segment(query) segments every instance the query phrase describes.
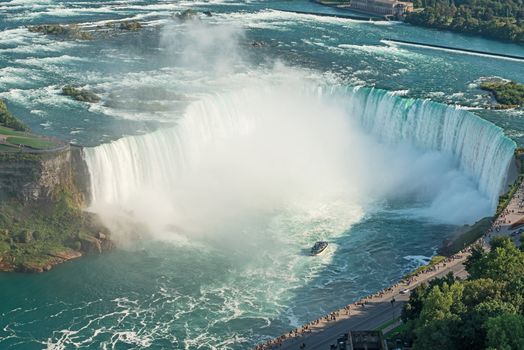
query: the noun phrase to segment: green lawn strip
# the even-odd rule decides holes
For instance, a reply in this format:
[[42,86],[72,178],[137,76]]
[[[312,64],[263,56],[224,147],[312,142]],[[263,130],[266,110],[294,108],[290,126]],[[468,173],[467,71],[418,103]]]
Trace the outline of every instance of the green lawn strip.
[[400,317],[398,317],[388,321],[377,328],[376,330],[380,330],[382,331],[391,325],[399,321],[400,319]]
[[5,126],[0,126],[0,135],[13,136],[26,136],[30,135],[30,134],[26,132],[16,131],[10,128],[4,127]]
[[17,146],[6,144],[0,144],[0,152],[14,152],[19,150]]
[[385,334],[387,339],[393,339],[398,338],[406,327],[406,325],[405,323],[401,323],[401,324],[394,328],[389,331]]
[[55,147],[56,145],[54,142],[36,137],[25,137],[13,136],[9,136],[6,141],[12,144],[17,145],[21,144],[21,145],[37,149],[46,149]]
[[523,175],[519,175],[518,179],[512,184],[510,188],[507,193],[499,197],[499,202],[496,213],[495,215],[498,216],[507,206],[518,189],[523,179]]

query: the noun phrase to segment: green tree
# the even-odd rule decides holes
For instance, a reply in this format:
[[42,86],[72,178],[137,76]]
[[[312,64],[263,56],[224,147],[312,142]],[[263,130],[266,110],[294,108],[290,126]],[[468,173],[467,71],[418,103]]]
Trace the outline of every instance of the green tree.
[[472,254],[466,263],[469,276],[466,281],[456,280],[450,275],[414,289],[402,312],[402,319],[406,324],[404,330],[403,339],[412,340],[414,349],[430,350],[435,349],[477,349],[524,350],[524,253],[516,247],[509,238],[497,238],[492,241],[491,249],[488,253],[478,246],[473,248]]
[[459,314],[464,310],[464,306],[461,301],[464,287],[461,283],[455,283],[451,285],[445,283],[441,286],[434,286],[428,294],[426,298],[414,331],[416,337],[413,346],[414,349],[423,349],[427,350],[436,349],[447,349],[451,350],[456,348],[453,339],[453,335],[460,320]]
[[492,350],[524,350],[524,316],[513,314],[504,314],[490,319],[486,322],[487,336],[487,349]]
[[470,261],[469,259],[466,266],[471,279],[484,278],[490,278],[496,281],[509,281],[524,275],[524,253],[517,248],[509,238],[505,237],[497,237],[492,240],[490,252],[483,257],[477,255]]
[[442,0],[413,0],[414,6],[421,10],[406,14],[405,21],[417,25],[438,28],[479,35],[509,41],[524,42],[524,27],[523,23],[524,15],[524,2],[521,0],[458,0],[454,1]]

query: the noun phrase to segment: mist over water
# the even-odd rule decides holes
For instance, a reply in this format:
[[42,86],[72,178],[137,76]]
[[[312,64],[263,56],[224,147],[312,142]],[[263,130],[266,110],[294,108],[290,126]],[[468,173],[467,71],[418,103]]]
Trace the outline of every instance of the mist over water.
[[[99,145],[85,149],[91,175],[93,200],[90,209],[102,214],[119,245],[113,252],[64,264],[41,276],[2,276],[0,347],[106,348],[246,349],[397,281],[411,269],[428,260],[445,237],[459,225],[492,213],[505,179],[515,145],[502,130],[468,112],[429,101],[399,97],[395,92],[350,86],[355,83],[397,89],[410,96],[441,96],[441,101],[464,101],[481,92],[465,87],[482,74],[519,76],[520,68],[507,61],[502,65],[441,52],[386,47],[379,42],[384,36],[409,35],[425,42],[435,34],[420,28],[302,15],[263,9],[277,2],[174,2],[90,2],[49,3],[40,11],[18,0],[26,10],[20,17],[6,16],[9,26],[19,22],[0,42],[6,68],[0,82],[9,92],[0,94],[26,113],[13,110],[22,117],[36,113],[29,121],[66,138],[78,138],[80,144]],[[103,25],[107,19],[137,19],[144,24],[143,30],[87,42],[56,42],[55,38],[29,33],[25,25],[63,22],[67,21]],[[65,78],[101,94],[102,102],[88,107],[59,94]],[[213,16],[184,22],[174,20],[172,14],[190,4],[212,12]],[[329,240],[328,250],[313,258],[307,252],[317,240]],[[316,7],[313,2],[279,2],[281,6]],[[449,34],[456,46],[473,40]],[[8,35],[22,44],[13,48]],[[454,79],[433,79],[437,73]],[[448,100],[457,91],[467,95]]]
[[[172,54],[173,64],[205,76],[208,80],[219,82],[219,92],[204,94],[188,106],[182,117],[172,115],[178,125],[146,135],[125,138],[85,151],[92,179],[92,209],[109,218],[108,223],[117,232],[129,230],[126,222],[145,224],[152,235],[163,239],[223,235],[243,237],[244,227],[261,225],[282,212],[299,212],[320,206],[343,205],[362,214],[341,221],[345,231],[365,213],[393,203],[412,203],[402,210],[411,215],[424,217],[443,223],[464,224],[490,214],[505,181],[505,174],[494,176],[495,167],[507,168],[513,144],[505,139],[499,128],[483,124],[471,114],[440,105],[406,100],[380,92],[345,89],[336,85],[322,87],[323,76],[277,63],[272,69],[262,69],[250,64],[240,44],[244,34],[239,28],[223,24],[213,26],[197,19],[164,27],[160,46]],[[465,133],[488,130],[486,138],[487,165],[477,165],[481,160],[471,145],[476,141]]]
[[[395,203],[411,203],[404,212],[415,216],[426,217],[437,222],[457,224],[470,223],[491,213],[494,193],[481,191],[474,174],[461,169],[460,158],[465,156],[454,157],[452,152],[418,148],[407,138],[394,142],[369,133],[361,124],[368,118],[379,118],[365,108],[348,110],[347,104],[365,96],[357,90],[346,95],[318,93],[318,88],[307,81],[292,79],[286,82],[252,82],[253,87],[223,94],[212,94],[190,105],[176,126],[143,136],[128,137],[87,151],[86,158],[92,175],[93,211],[110,212],[108,225],[114,224],[114,209],[128,214],[130,221],[145,223],[154,236],[166,237],[166,230],[189,237],[212,236],[218,232],[241,236],[243,226],[266,220],[284,211],[300,212],[311,208],[343,204],[362,213]],[[510,144],[494,156],[512,155]],[[499,191],[505,176],[500,177],[495,191]],[[497,160],[504,166],[508,166],[508,158]],[[299,72],[289,71],[290,77],[296,78]],[[428,126],[436,128],[441,121],[435,117],[435,125]],[[504,136],[494,133],[500,140],[504,144]],[[391,125],[383,124],[384,128],[391,131]],[[354,221],[345,222],[346,230]],[[482,167],[479,171],[494,171]],[[382,94],[371,90],[368,94]]]

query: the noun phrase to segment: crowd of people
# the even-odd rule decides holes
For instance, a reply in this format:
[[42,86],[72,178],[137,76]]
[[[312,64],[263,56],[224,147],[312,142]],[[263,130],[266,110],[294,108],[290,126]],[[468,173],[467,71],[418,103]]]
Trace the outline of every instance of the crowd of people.
[[[300,343],[299,349],[306,349],[307,347],[303,338],[312,332],[314,328],[321,329],[336,321],[341,318],[350,318],[354,309],[357,314],[359,309],[364,309],[371,302],[387,299],[391,299],[393,304],[395,294],[415,284],[421,280],[426,280],[428,275],[436,274],[440,269],[444,269],[450,265],[463,260],[471,253],[471,247],[466,247],[458,253],[446,258],[438,263],[427,267],[391,286],[359,300],[340,309],[293,330],[277,338],[269,340],[262,344],[256,345],[255,350],[279,349],[285,340],[295,341]],[[514,201],[518,201],[517,203],[518,209],[524,209],[524,190],[522,185],[512,198],[512,203],[504,210],[500,214],[489,229],[476,243],[483,245],[492,237],[493,233],[497,233],[501,231],[504,225],[508,225],[512,223],[508,216],[515,213],[514,205]]]
[[[509,232],[512,228],[511,224],[515,224],[510,217],[516,214],[524,214],[524,191],[523,184],[519,188],[513,196],[510,203],[499,215],[483,238],[484,238],[483,243],[490,240],[494,236],[503,233],[502,231],[506,228],[508,232],[512,236],[522,232],[522,229],[514,232]],[[513,229],[517,229],[519,227],[513,227]]]
[[321,329],[335,322],[341,318],[349,318],[352,314],[356,314],[360,310],[365,309],[369,303],[381,300],[393,298],[395,293],[417,282],[420,277],[436,272],[445,267],[450,263],[463,258],[470,251],[469,247],[456,254],[447,258],[441,262],[419,272],[389,287],[367,296],[351,304],[345,306],[341,309],[332,312],[322,317],[312,321],[287,333],[277,338],[272,339],[256,346],[254,350],[262,350],[277,349],[281,347],[284,341],[292,341],[300,343],[301,349],[307,348],[302,338],[312,333],[313,328]]

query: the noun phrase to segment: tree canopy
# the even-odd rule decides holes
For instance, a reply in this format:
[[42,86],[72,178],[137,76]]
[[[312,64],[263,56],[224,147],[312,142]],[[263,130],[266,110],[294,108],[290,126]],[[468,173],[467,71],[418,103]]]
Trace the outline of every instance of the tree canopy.
[[402,319],[406,325],[403,339],[413,344],[413,349],[435,350],[440,349],[456,350],[461,349],[524,350],[524,252],[520,250],[507,238],[493,239],[491,251],[486,252],[480,246],[474,247],[473,253],[468,259],[465,265],[469,275],[468,280],[457,280],[450,275],[416,287],[412,292],[402,312]]
[[18,131],[29,131],[29,128],[22,122],[11,114],[7,108],[7,107],[4,101],[0,99],[0,126],[4,126]]
[[521,0],[413,0],[414,6],[418,11],[406,14],[406,22],[418,25],[467,33],[474,34],[497,39],[524,43],[524,2]]

